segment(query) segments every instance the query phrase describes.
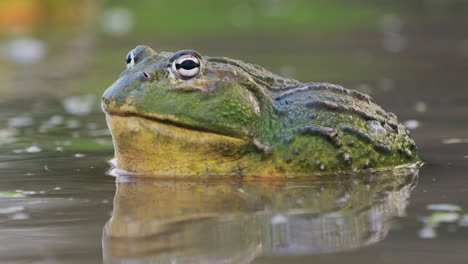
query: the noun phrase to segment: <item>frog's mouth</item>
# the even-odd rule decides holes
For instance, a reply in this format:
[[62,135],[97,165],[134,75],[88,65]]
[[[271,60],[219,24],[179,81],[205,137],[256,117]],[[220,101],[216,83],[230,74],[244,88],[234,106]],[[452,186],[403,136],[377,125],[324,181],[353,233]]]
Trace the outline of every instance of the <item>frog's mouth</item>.
[[[205,141],[209,138],[231,141],[232,140],[246,142],[250,141],[248,136],[244,135],[232,135],[221,133],[217,131],[194,125],[176,121],[167,117],[160,117],[155,115],[147,116],[130,112],[118,113],[105,111],[107,122],[112,134],[117,132],[121,132],[120,130],[140,131],[144,130],[149,131],[155,135],[161,135],[192,141]],[[111,125],[113,119],[118,119],[118,126]],[[135,120],[139,120],[136,123]]]
[[152,122],[171,127],[188,130],[195,131],[200,133],[213,134],[230,137],[237,138],[239,137],[237,137],[223,134],[213,130],[207,129],[202,127],[189,124],[186,124],[179,121],[174,121],[174,119],[170,119],[166,118],[151,116],[146,116],[138,114],[132,113],[107,113],[108,115],[113,116],[127,117],[129,118],[131,117],[140,118],[150,123]]

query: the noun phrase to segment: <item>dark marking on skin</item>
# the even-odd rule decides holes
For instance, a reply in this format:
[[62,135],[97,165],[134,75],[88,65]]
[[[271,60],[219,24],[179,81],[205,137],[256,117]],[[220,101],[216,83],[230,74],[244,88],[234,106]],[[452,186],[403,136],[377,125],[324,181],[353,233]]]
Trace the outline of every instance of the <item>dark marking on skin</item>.
[[384,144],[381,142],[376,142],[373,146],[374,150],[382,154],[383,154],[387,155],[392,153],[392,149],[388,146]]
[[313,83],[304,83],[304,84],[292,87],[286,87],[289,89],[275,97],[276,100],[280,100],[286,97],[290,96],[299,92],[310,91],[328,91],[337,94],[350,96],[356,99],[361,100],[367,102],[372,102],[372,98],[369,96],[353,90],[346,89],[341,86],[328,83],[317,83],[311,82]]
[[324,138],[331,143],[336,147],[341,147],[341,143],[339,139],[337,138],[338,134],[336,130],[332,128],[315,125],[304,125],[294,129],[296,133],[297,132],[301,134],[316,136],[320,136],[320,137]]
[[355,136],[362,141],[369,143],[372,141],[370,135],[363,130],[359,128],[352,126],[344,124],[340,124],[339,127],[342,131],[349,133]]
[[357,115],[367,121],[375,120],[383,124],[388,124],[392,129],[397,130],[399,125],[389,120],[387,120],[379,116],[368,113],[362,110],[352,106],[348,106],[335,103],[327,101],[316,100],[305,101],[304,105],[308,108],[321,108],[332,111],[336,111],[345,112]]
[[413,155],[411,151],[407,149],[401,148],[399,146],[398,151],[398,152],[404,156],[406,158],[410,160],[414,159],[413,158]]

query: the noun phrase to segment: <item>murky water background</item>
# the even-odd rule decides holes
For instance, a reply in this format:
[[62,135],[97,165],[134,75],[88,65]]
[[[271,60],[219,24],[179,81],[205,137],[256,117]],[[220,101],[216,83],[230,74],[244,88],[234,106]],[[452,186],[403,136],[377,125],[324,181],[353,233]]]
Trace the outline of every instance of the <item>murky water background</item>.
[[[464,1],[358,1],[352,4],[345,1],[204,1],[190,4],[185,1],[55,1],[3,0],[0,7],[0,263],[102,263],[188,263],[465,263],[468,259],[468,91],[468,3]],[[233,57],[262,65],[275,72],[306,81],[327,81],[369,93],[387,110],[395,112],[410,129],[426,164],[418,171],[329,179],[317,182],[273,183],[151,181],[128,178],[115,178],[106,174],[113,149],[99,104],[99,97],[124,68],[125,54],[137,44],[147,44],[158,50],[198,49],[202,54]]]

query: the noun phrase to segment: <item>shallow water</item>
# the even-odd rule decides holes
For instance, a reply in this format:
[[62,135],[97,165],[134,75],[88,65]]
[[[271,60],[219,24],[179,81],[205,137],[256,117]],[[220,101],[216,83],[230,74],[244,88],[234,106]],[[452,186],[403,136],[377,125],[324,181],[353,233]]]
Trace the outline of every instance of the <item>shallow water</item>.
[[[224,33],[201,29],[210,21],[199,21],[192,26],[194,32],[186,35],[172,34],[158,26],[150,33],[149,15],[137,16],[129,33],[103,24],[96,28],[92,23],[116,14],[114,0],[100,6],[91,1],[82,1],[86,19],[72,18],[64,25],[65,29],[53,28],[46,34],[38,30],[43,42],[28,42],[39,50],[44,44],[49,50],[31,64],[18,57],[3,57],[0,66],[0,232],[0,263],[176,263],[383,263],[466,263],[468,240],[468,103],[468,42],[466,13],[468,6],[461,1],[448,4],[443,1],[416,1],[412,4],[395,4],[377,8],[371,4],[361,4],[368,16],[358,23],[346,23],[347,15],[332,25],[320,25],[320,15],[312,20],[295,20],[295,31],[275,20],[279,29],[273,30],[258,21],[246,26],[234,19]],[[209,55],[229,56],[260,64],[278,73],[309,81],[327,81],[369,93],[387,110],[392,111],[411,128],[425,165],[417,172],[360,176],[321,181],[272,183],[151,181],[135,178],[115,178],[106,173],[113,154],[112,144],[99,103],[99,96],[124,68],[123,62],[127,51],[141,43],[151,45],[157,50],[196,49]],[[144,5],[135,5],[116,12],[121,16],[143,12]],[[250,0],[232,10],[236,14],[248,14]],[[10,43],[16,35],[3,35],[1,44]],[[172,29],[178,34],[185,27],[176,23]]]

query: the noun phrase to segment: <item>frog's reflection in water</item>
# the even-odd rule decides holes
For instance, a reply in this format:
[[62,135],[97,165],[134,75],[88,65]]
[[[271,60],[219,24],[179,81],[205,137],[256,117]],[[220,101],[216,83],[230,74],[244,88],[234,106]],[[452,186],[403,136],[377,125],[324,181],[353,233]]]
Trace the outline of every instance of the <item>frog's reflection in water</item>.
[[379,241],[385,238],[391,226],[392,217],[403,214],[411,191],[417,179],[418,169],[402,169],[397,171],[367,175],[345,179],[325,179],[318,181],[302,182],[239,182],[231,181],[217,182],[159,181],[121,177],[117,179],[117,190],[114,201],[114,210],[111,218],[104,228],[103,239],[104,259],[106,263],[249,263],[259,256],[286,255],[302,255],[341,251],[362,247]]

